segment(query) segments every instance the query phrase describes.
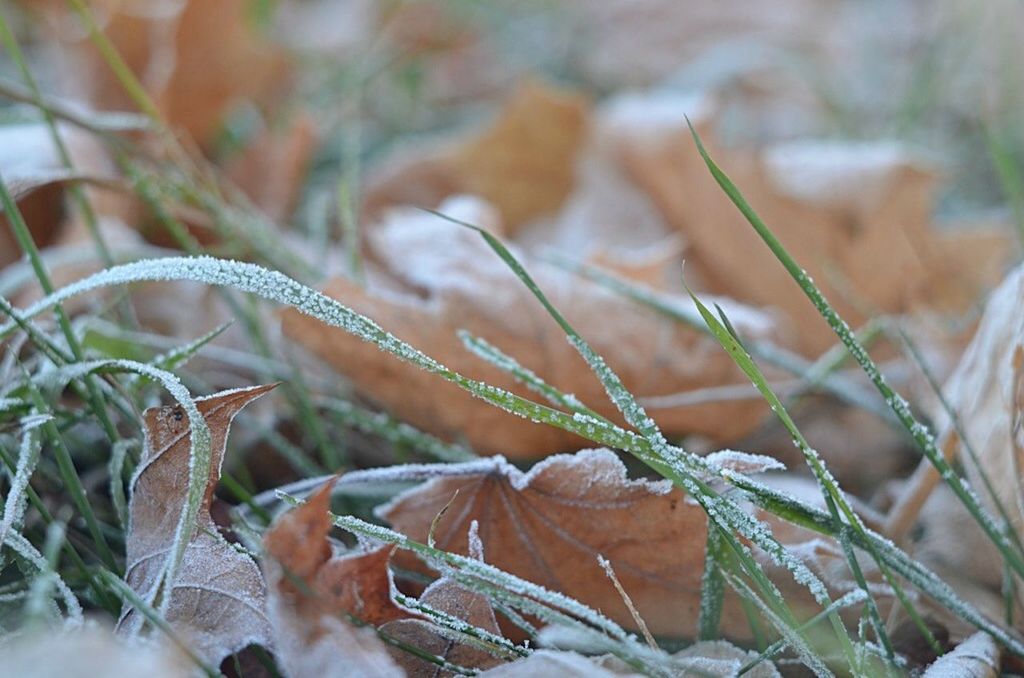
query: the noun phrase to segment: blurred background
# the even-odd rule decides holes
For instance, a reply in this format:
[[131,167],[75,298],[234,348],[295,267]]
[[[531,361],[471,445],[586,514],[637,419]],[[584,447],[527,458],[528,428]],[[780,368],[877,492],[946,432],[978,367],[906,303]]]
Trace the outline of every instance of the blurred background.
[[[558,383],[558,358],[533,316],[494,310],[494,300],[519,293],[498,261],[462,244],[457,230],[411,215],[412,207],[441,210],[499,233],[536,267],[552,266],[548,289],[569,286],[566,267],[588,265],[680,304],[684,260],[688,284],[732,304],[730,314],[747,337],[766,338],[808,362],[826,358],[836,339],[708,175],[687,127],[692,122],[718,162],[852,324],[870,335],[891,376],[918,397],[923,412],[934,413],[935,395],[915,363],[922,361],[941,382],[962,354],[987,292],[1017,259],[1024,230],[1024,7],[1012,0],[780,0],[772,3],[630,0],[152,0],[149,2],[25,0],[5,11],[21,49],[0,59],[0,171],[8,182],[25,182],[20,202],[39,245],[75,264],[57,279],[70,280],[104,261],[83,244],[105,245],[114,260],[154,254],[152,247],[251,259],[315,285],[337,279],[328,290],[425,350],[445,357],[455,329],[525,342],[516,357]],[[635,333],[654,343],[611,362],[626,372],[638,362],[629,384],[670,430],[691,439],[694,449],[743,440],[744,447],[778,453],[791,448],[752,394],[728,389],[746,382],[713,346],[701,345],[666,377],[665,366],[679,356],[663,330]],[[433,403],[407,403],[410,389],[381,386],[380,373],[360,374],[361,348],[309,338],[312,331],[283,324],[283,331],[354,382],[357,394],[440,436],[523,457],[576,447],[582,441],[466,432],[463,421],[438,416]],[[914,464],[907,440],[857,408],[812,409],[802,424],[836,462],[876,449],[879,463],[848,482],[868,486]],[[152,295],[136,310],[141,327],[168,336],[194,336],[233,315],[201,292]],[[95,211],[91,220],[69,207],[62,164],[33,99],[25,69],[56,111]],[[897,317],[920,344],[919,358],[911,361],[893,332],[871,320]],[[580,320],[597,344],[612,314],[604,301]],[[15,300],[28,276],[23,265],[0,273],[0,290]],[[0,265],[14,264],[20,254],[6,228],[0,229]],[[243,380],[223,366],[204,375],[224,386]],[[608,349],[641,341],[628,333],[609,331]],[[567,292],[559,299],[570,309],[590,292]],[[401,384],[413,383],[407,373],[383,371]]]

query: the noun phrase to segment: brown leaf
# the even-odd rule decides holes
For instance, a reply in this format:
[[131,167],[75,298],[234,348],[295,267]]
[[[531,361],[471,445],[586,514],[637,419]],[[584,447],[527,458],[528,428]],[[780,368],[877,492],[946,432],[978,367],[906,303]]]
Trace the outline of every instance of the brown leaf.
[[[58,132],[73,158],[76,171],[66,170],[49,131],[45,124],[0,125],[0,173],[38,247],[44,248],[57,241],[65,224],[65,210],[64,197],[66,186],[76,182],[90,182],[108,186],[113,184],[101,147],[81,132],[58,126]],[[20,249],[15,240],[6,215],[0,206],[0,268],[17,260],[20,255]]]
[[[713,104],[705,98],[654,93],[621,95],[607,103],[597,117],[597,134],[614,147],[624,169],[654,200],[667,222],[682,233],[693,253],[688,260],[711,291],[758,305],[779,307],[790,318],[790,342],[805,353],[818,354],[836,341],[814,308],[714,180],[694,146],[685,115],[693,119],[710,153],[797,261],[803,265],[848,322],[858,325],[864,321],[863,306],[894,314],[922,304],[950,307],[957,288],[974,292],[1006,260],[983,242],[991,241],[991,233],[956,235],[959,259],[953,256],[952,243],[929,226],[935,180],[931,171],[898,146],[882,143],[873,144],[802,142],[779,144],[761,150],[728,148],[717,141],[712,126]],[[968,263],[961,260],[966,252],[979,257]]]
[[633,626],[633,619],[596,557],[600,554],[607,558],[653,634],[693,635],[698,613],[706,531],[706,515],[666,482],[630,481],[622,464],[610,450],[587,450],[572,456],[560,455],[549,457],[525,474],[498,458],[492,472],[468,476],[437,478],[402,495],[378,512],[399,531],[416,540],[425,540],[435,515],[451,501],[451,506],[438,522],[435,534],[437,548],[462,553],[468,552],[467,532],[473,519],[479,521],[479,533],[483,543],[496,545],[487,559],[492,565],[536,583],[571,596],[603,612],[620,623]]
[[[960,420],[964,434],[978,457],[980,468],[966,455],[962,455],[969,479],[994,511],[994,504],[984,487],[980,474],[986,474],[1018,534],[1024,534],[1024,495],[1021,491],[1022,469],[1024,465],[1024,329],[1024,316],[1020,311],[1024,302],[1024,267],[1017,266],[988,299],[985,312],[974,337],[944,388],[946,396]],[[947,416],[941,414],[946,430],[953,430]]]
[[[708,519],[703,509],[667,481],[629,480],[623,463],[609,450],[600,449],[549,457],[525,473],[496,457],[491,471],[438,477],[401,495],[377,511],[380,516],[413,540],[425,541],[437,514],[451,503],[434,530],[436,547],[451,552],[468,553],[467,529],[475,519],[482,542],[497,545],[487,560],[493,566],[574,598],[602,612],[625,627],[636,628],[635,620],[597,559],[598,554],[608,559],[620,583],[653,634],[689,638],[696,633]],[[778,539],[789,546],[793,557],[803,561],[838,595],[856,588],[838,543],[759,512],[758,519],[769,521]],[[786,570],[771,563],[765,554],[755,552],[799,619],[821,611]],[[750,628],[737,596],[727,590],[720,626],[724,637],[749,641]],[[407,570],[423,569],[416,559],[399,552],[395,559]],[[862,565],[869,580],[878,580],[878,573],[867,563]],[[880,588],[878,599],[885,602],[888,593]]]
[[479,195],[497,207],[507,228],[513,234],[518,227],[536,217],[555,212],[573,188],[575,158],[586,134],[587,104],[581,96],[557,91],[536,83],[524,83],[505,105],[498,118],[486,132],[466,143],[455,152],[453,160],[454,171],[463,192]]
[[[508,375],[466,351],[455,332],[461,328],[487,340],[563,391],[572,393],[607,417],[620,418],[596,378],[566,340],[563,331],[477,234],[428,213],[400,210],[368,233],[373,254],[384,269],[365,289],[341,277],[329,281],[324,292],[376,320],[385,328],[460,373],[534,397]],[[580,447],[583,443],[575,436],[507,414],[418,369],[397,360],[361,340],[293,311],[283,312],[283,328],[286,336],[304,345],[354,382],[358,389],[401,418],[448,439],[463,437],[478,451],[520,458]],[[713,339],[560,269],[523,257],[525,265],[554,304],[620,375],[628,389],[642,398],[706,386],[745,382],[744,377]],[[656,418],[669,434],[699,433],[715,440],[730,440],[752,429],[766,412],[762,402],[722,402],[662,410]],[[765,315],[723,300],[730,317],[744,337],[766,336],[772,324]],[[442,207],[449,215],[491,228],[497,217],[477,200],[457,199]],[[691,300],[666,294],[664,302],[692,310]]]
[[588,104],[582,96],[554,89],[537,82],[527,82],[522,84],[508,100],[491,126],[482,133],[425,151],[419,149],[387,168],[382,169],[367,188],[365,199],[367,215],[379,215],[384,207],[409,204],[434,208],[449,195],[460,193],[475,194],[494,204],[510,234],[532,219],[557,212],[574,187],[576,158],[587,134]]
[[[386,625],[380,630],[412,646],[431,653],[459,666],[476,669],[485,669],[501,664],[502,660],[471,644],[453,639],[444,633],[436,626],[421,620],[399,620]],[[434,581],[419,598],[420,603],[450,615],[467,623],[500,636],[501,632],[489,600],[484,596],[463,587],[447,577],[442,577]],[[399,648],[395,648],[392,654],[409,676],[448,676],[454,674]],[[471,544],[481,545],[477,537],[469,536]],[[483,561],[483,552],[470,554]]]
[[307,115],[299,115],[281,129],[273,128],[263,130],[247,144],[240,154],[228,161],[225,172],[229,180],[248,195],[253,202],[271,221],[283,223],[290,217],[299,197],[307,167],[314,153],[317,137],[313,120]]
[[288,675],[367,676],[401,676],[401,671],[390,657],[382,641],[368,628],[359,629],[344,621],[342,615],[349,614],[374,625],[413,616],[393,602],[391,595],[392,583],[387,563],[392,547],[380,547],[359,554],[333,557],[327,536],[331,528],[329,509],[331,482],[320,489],[303,505],[281,516],[264,535],[265,556],[263,567],[268,589],[268,605],[277,658]]
[[[132,69],[173,129],[181,129],[202,146],[212,142],[226,114],[246,99],[267,105],[279,98],[289,78],[290,62],[283,50],[271,43],[252,25],[247,0],[227,0],[212,2],[189,0],[179,3],[127,3],[115,0],[92,3],[92,12],[104,18],[103,31]],[[57,45],[65,51],[66,85],[74,93],[83,96],[99,108],[133,110],[131,99],[87,36],[76,30],[78,19],[67,15],[63,3],[39,2],[53,12],[51,23]]]
[[[257,564],[221,537],[208,511],[220,471],[231,420],[244,406],[272,389],[275,384],[222,392],[195,402],[207,422],[211,436],[211,466],[204,500],[197,519],[196,531],[188,546],[176,579],[171,584],[165,619],[189,642],[189,646],[211,665],[218,666],[224,657],[254,643],[269,644],[270,628],[264,609],[265,589]],[[181,510],[185,504],[189,474],[190,423],[179,405],[150,408],[143,414],[146,433],[144,453],[132,485],[127,539],[126,580],[146,601],[153,600],[160,585]],[[131,635],[142,628],[146,617],[128,605],[123,612],[118,628]]]
[[[436,626],[421,620],[408,619],[391,622],[380,628],[383,632],[408,644],[460,666],[476,669],[486,669],[504,663],[489,653],[470,644],[454,640],[442,634]],[[446,578],[440,578],[430,585],[419,598],[421,602],[475,626],[502,635],[489,601],[483,596],[468,590]],[[410,676],[444,676],[455,675],[397,647],[392,653],[395,660]]]
[[328,511],[332,483],[327,483],[302,506],[282,516],[263,538],[267,553],[286,574],[299,578],[302,587],[285,578],[279,587],[302,608],[310,607],[322,614],[346,613],[375,626],[391,621],[415,616],[396,604],[392,597],[393,584],[388,564],[393,547],[384,544],[357,552],[334,557],[327,536],[332,526]]

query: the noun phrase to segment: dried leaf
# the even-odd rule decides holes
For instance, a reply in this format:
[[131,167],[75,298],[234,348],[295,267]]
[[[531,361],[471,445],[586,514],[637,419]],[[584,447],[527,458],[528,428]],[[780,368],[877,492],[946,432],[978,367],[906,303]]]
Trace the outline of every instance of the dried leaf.
[[[221,536],[210,515],[210,504],[220,471],[231,420],[244,406],[274,388],[274,384],[222,392],[195,402],[210,428],[212,458],[205,499],[198,515],[196,534],[188,545],[178,576],[171,585],[165,619],[189,642],[189,646],[210,665],[217,666],[224,657],[254,643],[267,645],[271,633],[264,609],[265,587],[257,564]],[[126,581],[146,600],[153,600],[162,581],[167,556],[186,497],[190,446],[190,430],[187,418],[179,406],[150,407],[144,414],[146,437],[144,453],[132,485],[127,540]],[[132,635],[142,629],[146,618],[133,608],[127,606],[118,625],[121,631]]]
[[[741,649],[725,641],[701,641],[673,655],[685,669],[700,675],[729,676],[738,676],[740,669],[750,661],[759,657],[757,652]],[[780,673],[770,661],[763,661],[748,672],[744,674],[750,678],[780,678]]]
[[[1024,435],[1021,428],[1024,415],[1024,318],[1020,311],[1024,302],[1024,266],[1012,271],[989,299],[982,319],[971,343],[944,388],[947,399],[958,416],[965,435],[978,457],[980,468],[970,461],[966,454],[962,455],[971,483],[994,510],[993,503],[984,488],[981,473],[986,474],[1018,534],[1024,534],[1024,496],[1021,492],[1021,470],[1024,466]],[[952,429],[948,421],[945,428]]]
[[[248,15],[248,0],[128,3],[115,0],[92,3],[92,11],[105,19],[103,31],[132,69],[173,129],[184,131],[202,146],[211,143],[230,109],[247,100],[269,105],[279,98],[289,77],[290,64],[285,52],[262,36]],[[67,15],[64,3],[42,2],[53,14],[50,24],[55,36],[54,44],[65,50],[66,87],[99,108],[130,110],[135,108],[117,79],[88,37],[77,30],[78,20]]]
[[[74,182],[88,181],[102,184],[111,182],[105,166],[105,157],[97,144],[80,132],[61,127],[59,133],[75,160],[76,171],[67,170],[63,164],[46,125],[40,124],[0,125],[0,173],[37,245],[42,248],[54,243],[60,234],[65,218],[64,192],[67,185]],[[15,240],[6,215],[0,206],[0,269],[20,257],[20,249]]]
[[298,200],[307,168],[315,150],[317,138],[313,120],[307,115],[299,115],[282,128],[264,129],[249,142],[238,156],[234,157],[226,165],[225,172],[229,180],[248,195],[255,205],[272,221],[282,223],[289,218]]
[[426,207],[435,207],[450,194],[465,193],[475,194],[494,204],[510,234],[532,219],[557,212],[574,187],[576,158],[587,134],[588,106],[583,97],[551,88],[536,82],[528,82],[521,85],[505,104],[491,127],[472,137],[425,152],[421,148],[393,163],[392,168],[381,169],[366,191],[367,214],[376,215],[387,206],[411,204]]
[[[467,476],[437,478],[400,496],[378,512],[400,532],[424,541],[433,519],[448,502],[452,505],[440,519],[434,535],[438,549],[468,553],[467,531],[473,519],[479,521],[479,534],[485,544],[501,545],[489,553],[490,564],[533,582],[574,597],[630,627],[634,621],[596,557],[602,555],[609,560],[623,586],[653,633],[686,636],[696,631],[706,530],[706,514],[666,482],[630,481],[620,460],[608,450],[587,450],[572,456],[553,455],[524,474],[498,457],[491,472]],[[736,629],[742,618],[725,619],[725,626]]]
[[1000,657],[1000,648],[991,637],[982,632],[978,632],[965,640],[951,652],[941,657],[925,671],[924,678],[994,678],[999,675]]
[[[504,663],[489,653],[470,644],[451,639],[438,630],[436,626],[424,621],[411,619],[391,622],[381,627],[381,631],[408,644],[463,667],[483,670]],[[441,578],[430,584],[420,597],[420,602],[464,621],[473,626],[501,635],[493,610],[487,598],[471,591],[446,578]],[[395,660],[411,677],[428,676],[437,677],[455,675],[414,655],[396,648],[392,653]]]
[[[950,293],[950,288],[977,292],[1006,259],[984,243],[992,241],[992,233],[961,233],[951,242],[930,227],[934,178],[932,172],[904,150],[892,144],[801,142],[773,145],[762,152],[725,147],[717,142],[711,123],[714,106],[708,98],[660,93],[620,95],[607,103],[597,116],[596,133],[616,149],[617,157],[630,175],[654,200],[666,220],[683,234],[691,251],[688,260],[709,290],[754,304],[781,308],[791,320],[789,342],[804,352],[817,355],[836,341],[831,331],[717,184],[693,147],[686,115],[696,124],[709,150],[797,261],[801,262],[848,322],[861,324],[864,306],[884,312],[900,312],[922,305],[949,307],[951,301],[968,295]],[[980,257],[968,263],[962,260],[967,253]]]
[[556,211],[571,191],[574,183],[575,159],[586,133],[587,105],[583,97],[554,90],[535,83],[523,84],[508,102],[491,128],[456,151],[453,160],[453,170],[463,192],[479,195],[497,207],[504,223],[511,233],[530,220]]
[[[461,328],[483,338],[554,384],[610,418],[620,418],[597,379],[565,339],[563,331],[477,234],[422,211],[398,211],[368,234],[373,254],[386,274],[373,277],[365,289],[342,277],[329,281],[324,292],[372,318],[388,330],[463,374],[528,395],[510,376],[466,351],[455,333]],[[529,422],[496,409],[456,387],[389,356],[341,330],[329,329],[313,319],[292,311],[283,312],[285,335],[307,347],[355,383],[358,389],[404,420],[448,439],[463,437],[478,451],[520,458],[580,447],[583,442],[571,434]],[[627,387],[642,398],[705,386],[741,383],[745,379],[719,346],[707,336],[560,269],[524,258],[525,264],[553,303],[621,376]],[[659,411],[657,421],[670,434],[699,433],[716,440],[731,440],[755,427],[766,410],[762,402],[749,401],[709,403]],[[735,326],[746,337],[766,336],[772,325],[767,315],[721,300]],[[477,200],[459,198],[443,205],[446,214],[491,228],[497,217]],[[665,302],[692,309],[691,300],[665,295]]]
[[[549,457],[524,474],[500,457],[492,459],[493,471],[437,477],[378,508],[378,514],[411,539],[425,541],[437,513],[450,504],[433,531],[437,548],[466,554],[470,546],[466,531],[475,519],[483,543],[499,545],[487,559],[492,565],[550,589],[559,591],[599,610],[624,626],[636,628],[635,621],[596,556],[606,557],[643,620],[655,636],[694,637],[697,625],[708,520],[702,508],[667,481],[630,480],[620,459],[609,450],[600,449]],[[838,595],[857,589],[838,543],[759,512],[793,554],[818,574]],[[758,552],[759,559],[799,618],[820,611],[803,587],[795,583],[789,573]],[[750,628],[737,596],[727,590],[720,626],[724,637],[749,641]],[[395,557],[406,570],[424,569],[416,559],[399,552]],[[869,562],[862,565],[869,580],[880,579]],[[886,601],[890,593],[879,585],[878,601]]]
[[332,549],[327,537],[332,525],[329,514],[330,491],[332,483],[328,483],[310,498],[306,504],[282,516],[264,538],[267,554],[287,574],[298,578],[298,583],[292,583],[289,578],[282,581],[280,589],[301,603],[300,607],[310,607],[324,614],[346,613],[375,626],[391,621],[413,617],[409,612],[395,603],[392,597],[393,584],[388,564],[393,547],[384,545],[367,548],[356,552],[332,557]]
[[361,554],[334,557],[327,536],[331,526],[329,509],[331,482],[314,494],[305,504],[282,515],[264,535],[265,556],[263,565],[268,591],[268,610],[273,628],[274,647],[278,661],[289,676],[393,676],[402,674],[382,642],[370,628],[355,628],[342,618],[348,613],[374,625],[412,616],[393,602],[391,576],[386,563],[392,549],[384,546]]

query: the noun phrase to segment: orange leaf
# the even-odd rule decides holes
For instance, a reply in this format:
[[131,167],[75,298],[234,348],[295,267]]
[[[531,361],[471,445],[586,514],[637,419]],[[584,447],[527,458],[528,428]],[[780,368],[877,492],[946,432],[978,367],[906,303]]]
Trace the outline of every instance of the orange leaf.
[[326,484],[304,504],[282,515],[264,535],[265,558],[262,565],[268,589],[268,607],[278,660],[288,675],[337,675],[341,667],[348,672],[340,675],[390,676],[401,675],[382,642],[371,629],[355,627],[345,621],[343,615],[350,614],[373,625],[414,616],[395,604],[391,596],[392,581],[387,561],[392,549],[385,546],[352,555],[334,556],[327,538],[331,525],[328,509],[332,481]]
[[[342,277],[329,281],[324,292],[376,320],[385,328],[462,374],[536,398],[507,374],[467,351],[456,334],[461,328],[487,340],[561,390],[571,393],[609,418],[619,418],[599,381],[567,342],[561,329],[477,234],[429,214],[411,210],[393,212],[390,219],[368,233],[373,254],[386,270],[365,289]],[[379,351],[376,347],[294,311],[283,312],[284,334],[310,349],[354,382],[357,388],[396,415],[445,438],[464,437],[477,451],[523,458],[576,448],[585,444],[574,435],[546,426],[536,425],[492,407],[456,387]],[[707,386],[746,383],[745,378],[712,338],[558,268],[522,257],[542,289],[638,396],[647,397]],[[669,434],[698,433],[719,441],[734,439],[754,428],[766,410],[762,403],[748,400],[707,403],[659,411],[655,418]],[[747,337],[765,336],[773,326],[765,314],[722,300],[734,324]],[[460,198],[442,206],[450,215],[491,228],[497,217],[477,200]],[[667,294],[664,302],[692,309],[691,300]]]
[[[653,634],[693,635],[697,621],[706,534],[706,515],[666,482],[629,481],[624,467],[612,451],[592,449],[572,455],[554,455],[525,473],[499,459],[490,473],[437,478],[402,495],[380,510],[380,515],[408,537],[424,542],[434,516],[451,501],[451,506],[438,523],[435,535],[437,549],[468,553],[467,532],[473,519],[478,521],[481,541],[493,545],[488,560],[492,565],[549,588],[571,596],[603,612],[620,623],[633,626],[632,617],[597,559],[598,554],[607,558]],[[411,569],[417,565],[401,561]]]

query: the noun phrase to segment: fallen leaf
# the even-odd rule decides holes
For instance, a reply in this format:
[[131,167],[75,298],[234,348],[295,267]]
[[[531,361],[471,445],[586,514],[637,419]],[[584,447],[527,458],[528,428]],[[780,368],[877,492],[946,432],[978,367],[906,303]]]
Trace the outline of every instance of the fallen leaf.
[[280,516],[264,535],[265,556],[263,566],[268,592],[267,607],[273,629],[274,647],[278,661],[289,676],[394,676],[403,674],[390,656],[384,644],[370,628],[357,628],[343,619],[343,615],[350,614],[374,625],[414,616],[395,604],[391,596],[392,584],[387,564],[392,548],[380,547],[356,555],[334,556],[327,537],[332,525],[328,511],[332,483],[327,483],[304,504]]
[[[135,3],[105,0],[89,7],[101,23],[103,32],[137,76],[172,129],[183,131],[202,146],[212,143],[230,109],[248,100],[267,107],[279,100],[290,78],[291,62],[284,50],[272,43],[252,24],[247,0]],[[84,98],[99,108],[130,110],[135,108],[120,82],[79,25],[77,17],[68,14],[64,4],[47,1],[36,2],[50,11],[51,44],[64,52],[62,62],[67,65],[64,83],[71,93]]]
[[300,608],[310,607],[324,614],[351,614],[366,623],[376,626],[392,621],[416,616],[395,603],[392,597],[393,584],[388,564],[393,547],[380,545],[334,557],[327,536],[332,526],[329,513],[331,483],[327,483],[302,506],[282,516],[264,538],[267,555],[285,572],[302,582],[301,588],[285,579],[278,588],[300,603]]
[[509,100],[490,129],[461,146],[453,156],[453,168],[462,192],[478,195],[495,205],[510,233],[530,220],[556,211],[573,189],[575,173],[575,159],[586,135],[587,103],[581,96],[553,90],[536,83],[525,83]]
[[[739,671],[749,662],[758,658],[759,652],[741,649],[726,641],[717,640],[699,642],[673,655],[684,668],[684,676],[686,669],[700,675],[731,676],[740,676]],[[744,675],[754,678],[780,678],[780,674],[771,661],[762,661]]]
[[[633,619],[596,557],[602,554],[609,562],[652,633],[688,637],[696,631],[706,533],[706,515],[668,483],[627,479],[624,465],[608,450],[590,450],[571,455],[554,455],[524,473],[497,457],[492,472],[437,478],[407,492],[379,509],[379,515],[412,539],[425,540],[434,517],[451,501],[451,506],[439,520],[435,532],[436,548],[461,553],[468,553],[467,532],[473,519],[478,521],[482,543],[495,545],[487,558],[492,565],[550,589],[559,591],[603,612],[618,622],[633,627]],[[740,611],[724,611],[723,626],[734,630],[746,624]],[[423,569],[408,558],[397,554],[408,567]]]
[[[211,436],[211,463],[205,498],[198,514],[196,530],[187,548],[176,579],[171,584],[165,618],[207,664],[218,666],[223,658],[253,643],[269,645],[270,629],[264,608],[265,588],[258,566],[250,557],[226,541],[220,534],[208,511],[220,472],[231,420],[244,406],[274,388],[274,384],[222,392],[195,402],[209,427]],[[153,600],[163,578],[166,560],[186,498],[190,448],[190,426],[180,406],[164,406],[149,409],[143,414],[146,434],[144,453],[132,484],[126,545],[126,581],[145,600]],[[145,617],[131,606],[125,606],[118,628],[131,636],[143,628]]]
[[590,135],[585,146],[576,157],[576,182],[558,213],[548,218],[536,219],[515,233],[515,242],[529,252],[559,251],[574,260],[582,260],[655,289],[671,288],[681,292],[679,271],[683,261],[685,243],[678,232],[668,226],[649,197],[636,186],[616,163],[611,152]]
[[[390,636],[456,665],[477,670],[490,668],[504,662],[483,649],[449,635],[439,627],[422,620],[397,620],[380,628]],[[429,585],[419,598],[420,603],[460,620],[474,627],[502,636],[492,606],[487,598],[460,585],[447,577],[441,577]],[[397,647],[392,654],[409,676],[447,676],[455,674]],[[477,525],[472,523],[469,538],[471,556],[483,562],[483,546],[475,532]]]
[[[1024,267],[1017,266],[991,295],[973,339],[944,387],[944,392],[963,429],[963,433],[979,459],[976,466],[965,452],[961,457],[972,485],[994,512],[995,506],[984,485],[982,474],[986,475],[1018,534],[1024,534],[1024,495],[1021,491],[1022,469],[1024,465],[1024,334],[1024,316],[1019,312],[1024,300]],[[952,430],[952,425],[944,412],[939,412],[940,429]]]
[[[562,330],[477,233],[430,214],[408,210],[392,212],[391,218],[368,232],[372,253],[384,274],[371,277],[366,289],[344,278],[331,279],[324,291],[451,368],[466,375],[535,398],[507,374],[465,350],[455,332],[461,328],[490,342],[554,385],[611,418],[620,419],[600,383],[566,340]],[[574,435],[512,416],[423,371],[399,361],[344,331],[325,327],[313,318],[288,310],[283,313],[284,335],[309,349],[355,383],[358,390],[416,426],[449,439],[464,437],[475,450],[520,458],[580,447],[584,443]],[[634,394],[646,397],[706,386],[738,383],[747,381],[713,339],[568,272],[524,257],[524,264],[557,308],[619,375]],[[717,441],[731,440],[753,429],[767,410],[761,401],[751,400],[708,403],[659,411],[655,418],[668,435],[699,433]],[[771,320],[763,314],[725,300],[719,300],[739,332],[747,338],[763,337],[771,331]],[[491,229],[498,216],[475,199],[454,199],[441,207],[449,215]],[[666,294],[664,302],[692,311],[691,300]]]
[[[483,670],[502,664],[502,660],[483,650],[470,644],[449,638],[434,625],[422,620],[409,619],[391,622],[381,627],[381,631],[410,645],[462,667]],[[474,626],[501,635],[493,610],[487,598],[471,591],[446,578],[442,577],[431,584],[419,598],[420,602]],[[454,675],[441,669],[436,665],[396,647],[391,655],[410,677],[429,676],[436,677]]]
[[298,115],[281,128],[275,127],[264,129],[248,142],[239,154],[226,163],[225,173],[229,181],[244,192],[253,202],[255,206],[273,222],[284,223],[291,215],[300,195],[308,166],[315,151],[317,136],[313,120],[307,115]]
[[[597,559],[598,554],[606,558],[652,634],[674,637],[692,637],[696,634],[708,520],[703,509],[667,481],[630,480],[620,459],[610,450],[599,449],[549,457],[524,473],[497,456],[490,471],[442,475],[406,492],[378,509],[378,515],[413,540],[425,541],[439,512],[448,507],[432,529],[438,549],[465,554],[470,549],[466,531],[475,520],[482,543],[499,545],[489,555],[488,564],[581,601],[626,627],[636,628],[635,620]],[[762,512],[755,517],[767,523],[794,557],[809,566],[838,596],[857,588],[838,543]],[[820,611],[807,592],[785,569],[772,563],[765,553],[755,553],[799,619]],[[750,627],[736,594],[727,590],[720,625],[722,636],[743,642],[750,639]],[[422,571],[424,566],[411,556],[398,552],[395,560],[405,569]],[[884,586],[873,585],[883,611],[891,595]],[[870,563],[863,564],[869,582],[881,579]],[[752,462],[743,455],[744,466]]]
[[473,193],[492,203],[499,211],[503,223],[511,235],[530,220],[557,212],[574,187],[576,159],[587,135],[588,105],[583,96],[554,89],[537,82],[525,82],[506,102],[489,129],[450,144],[437,144],[430,150],[416,149],[392,161],[392,165],[379,170],[365,190],[366,215],[378,215],[385,207],[411,204],[423,207],[435,207],[451,194]]
[[[850,324],[865,322],[864,307],[896,314],[922,305],[962,311],[965,296],[956,289],[976,291],[1000,269],[1007,255],[992,246],[993,232],[961,233],[949,240],[930,225],[935,179],[930,169],[900,147],[888,143],[790,142],[759,150],[727,147],[717,140],[712,123],[716,104],[708,97],[652,92],[624,94],[610,99],[596,115],[595,132],[613,146],[623,167],[657,204],[666,221],[683,234],[691,254],[687,260],[710,291],[760,306],[781,308],[790,320],[786,340],[804,353],[817,355],[835,342],[834,335],[811,304],[711,176],[691,138],[687,117],[694,122],[710,154],[741,190],[747,200]],[[978,257],[965,263],[965,255]]]
[[994,678],[999,675],[1000,658],[1001,650],[992,638],[983,632],[978,632],[965,640],[951,652],[941,657],[924,672],[924,678],[945,678],[950,675],[964,678]]
[[[81,132],[62,126],[58,127],[58,132],[73,159],[75,170],[66,170],[46,124],[0,125],[0,173],[38,248],[45,248],[58,240],[66,226],[65,193],[68,186],[74,183],[87,182],[109,186],[114,184],[113,176],[108,170],[105,154],[97,143]],[[0,206],[0,268],[17,260],[22,255],[6,216]]]

